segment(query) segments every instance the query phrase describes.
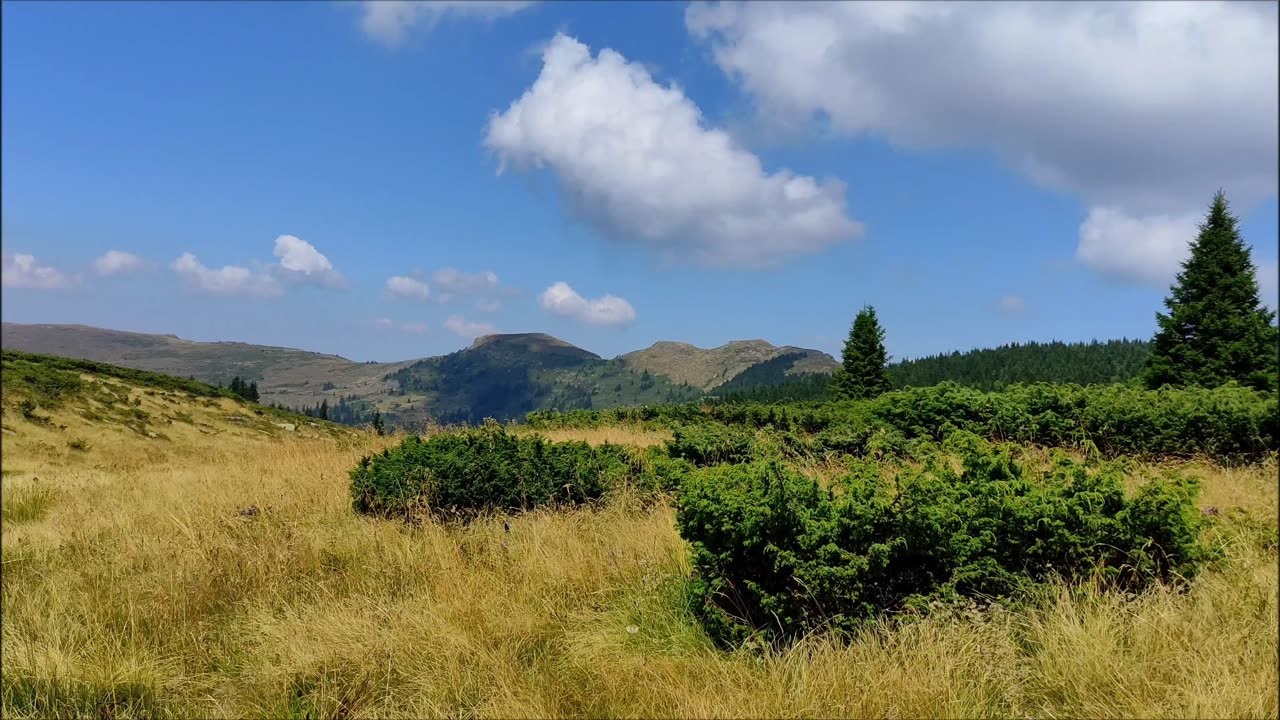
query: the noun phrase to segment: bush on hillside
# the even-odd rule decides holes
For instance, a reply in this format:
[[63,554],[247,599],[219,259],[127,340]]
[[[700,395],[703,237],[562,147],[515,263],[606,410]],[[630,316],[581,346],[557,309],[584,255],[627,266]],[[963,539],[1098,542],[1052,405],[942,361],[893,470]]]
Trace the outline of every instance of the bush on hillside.
[[1089,473],[1084,466],[1064,458],[1040,477],[1033,477],[1013,460],[1008,448],[993,449],[972,436],[948,446],[963,453],[963,471],[955,472],[942,460],[929,459],[921,470],[905,470],[891,483],[874,463],[856,462],[851,473],[825,487],[775,461],[701,469],[686,477],[679,500],[678,523],[681,536],[691,543],[695,577],[692,588],[697,611],[711,636],[728,645],[756,636],[775,641],[789,640],[822,626],[850,630],[880,616],[962,597],[1016,597],[1031,585],[1059,575],[1071,581],[1097,572],[1116,586],[1136,591],[1148,583],[1192,576],[1203,555],[1197,543],[1199,516],[1192,503],[1198,487],[1194,479],[1174,477],[1151,481],[1126,498],[1121,473],[1112,467]]
[[578,427],[615,422],[640,422],[678,427],[692,438],[695,427],[705,427],[708,435],[730,436],[721,426],[796,432],[811,435],[817,449],[865,456],[876,431],[885,430],[883,453],[916,439],[940,441],[956,428],[996,441],[1008,441],[1052,447],[1095,448],[1105,457],[1135,456],[1153,458],[1206,456],[1222,462],[1253,461],[1280,448],[1280,405],[1276,396],[1232,384],[1216,388],[1164,388],[1155,392],[1131,386],[1088,386],[1048,385],[1012,386],[1000,392],[982,392],[947,382],[937,386],[889,392],[872,401],[793,404],[784,406],[739,405],[657,406],[561,416],[553,413],[530,415],[538,427],[554,427],[563,422]]
[[675,489],[689,465],[665,456],[660,450],[636,451],[616,445],[593,447],[583,442],[549,442],[538,436],[519,437],[510,433],[493,421],[480,428],[440,434],[424,439],[412,435],[396,447],[362,459],[350,473],[353,507],[357,512],[386,516],[409,516],[419,508],[435,514],[467,516],[490,510],[520,510],[546,506],[574,505],[598,499],[608,491],[628,483],[650,493]]

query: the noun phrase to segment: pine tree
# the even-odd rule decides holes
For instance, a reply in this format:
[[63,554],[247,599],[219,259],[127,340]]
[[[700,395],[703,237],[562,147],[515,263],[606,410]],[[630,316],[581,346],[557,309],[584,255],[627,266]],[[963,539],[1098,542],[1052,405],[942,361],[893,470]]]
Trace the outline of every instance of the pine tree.
[[375,408],[372,424],[374,431],[380,436],[385,435],[385,428],[380,411]]
[[321,419],[328,420],[329,418],[327,398],[321,402],[318,412],[318,417]]
[[1200,233],[1191,245],[1191,252],[1164,303],[1169,313],[1156,313],[1159,326],[1143,378],[1148,388],[1170,385],[1218,386],[1233,380],[1264,391],[1276,388],[1279,334],[1272,322],[1276,314],[1261,305],[1256,275],[1249,248],[1243,242],[1222,191],[1217,192],[1205,221],[1200,226]]
[[842,365],[836,372],[831,382],[832,395],[836,399],[864,399],[873,398],[889,390],[890,384],[886,368],[889,359],[884,348],[884,331],[879,324],[873,307],[867,305],[857,314],[842,353]]
[[241,379],[238,375],[234,377],[229,386],[230,392],[238,396],[242,396],[244,391],[243,384]]

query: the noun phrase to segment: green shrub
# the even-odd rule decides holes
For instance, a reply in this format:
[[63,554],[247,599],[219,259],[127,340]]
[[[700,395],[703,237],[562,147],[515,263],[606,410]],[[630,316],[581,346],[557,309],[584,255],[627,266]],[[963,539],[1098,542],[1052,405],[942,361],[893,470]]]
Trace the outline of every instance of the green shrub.
[[379,455],[365,456],[350,474],[353,506],[357,512],[379,515],[408,516],[421,507],[431,513],[467,517],[489,510],[521,510],[535,507],[579,504],[602,497],[605,492],[626,483],[653,493],[676,488],[690,465],[661,456],[661,450],[635,451],[609,443],[595,448],[584,442],[549,442],[538,436],[518,437],[492,421],[480,428],[436,435],[426,440],[413,436]]
[[[717,462],[716,453],[741,452],[744,434],[735,435],[722,427],[797,432],[810,437],[817,451],[863,455],[879,450],[881,454],[902,452],[906,443],[920,438],[939,442],[956,428],[996,441],[1008,441],[1052,447],[1095,448],[1104,458],[1130,456],[1153,458],[1206,456],[1227,463],[1255,460],[1280,448],[1280,404],[1276,396],[1232,384],[1216,388],[1165,388],[1155,392],[1132,386],[1014,385],[997,392],[983,392],[945,382],[937,386],[893,391],[873,400],[779,405],[734,404],[703,406],[688,404],[565,413],[530,413],[529,422],[536,427],[588,427],[621,423],[657,424],[680,429],[686,438],[676,443],[676,451],[702,465]],[[877,430],[886,431],[874,449],[868,446]]]
[[691,425],[677,426],[672,429],[673,438],[667,442],[667,450],[671,457],[684,459],[698,466],[745,462],[752,459],[755,445],[755,433],[746,428],[715,424],[713,425]]
[[1094,472],[1063,457],[1040,477],[1030,477],[1005,448],[993,449],[970,434],[950,444],[963,455],[963,471],[955,472],[939,457],[929,457],[921,470],[903,470],[894,481],[885,480],[876,464],[854,460],[850,473],[824,487],[775,461],[701,469],[686,477],[679,497],[678,524],[681,535],[691,543],[695,576],[692,590],[703,623],[716,640],[729,645],[756,636],[782,642],[823,626],[849,630],[884,615],[965,597],[1018,597],[1031,585],[1056,576],[1071,580],[1098,573],[1115,586],[1135,590],[1151,582],[1191,577],[1204,555],[1196,540],[1200,521],[1192,502],[1198,486],[1193,479],[1174,477],[1154,480],[1126,499],[1120,471],[1106,466]]

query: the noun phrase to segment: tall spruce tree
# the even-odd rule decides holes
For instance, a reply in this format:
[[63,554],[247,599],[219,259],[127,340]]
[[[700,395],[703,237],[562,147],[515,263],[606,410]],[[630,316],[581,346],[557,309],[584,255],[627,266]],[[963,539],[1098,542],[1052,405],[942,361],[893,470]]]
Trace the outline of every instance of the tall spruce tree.
[[831,393],[834,399],[863,399],[874,398],[890,389],[890,382],[886,367],[889,359],[884,348],[884,331],[879,323],[873,307],[867,305],[857,314],[842,353],[842,364],[833,377],[831,383]]
[[1243,243],[1223,192],[1217,192],[1205,220],[1200,226],[1199,236],[1191,243],[1191,252],[1164,303],[1169,313],[1156,313],[1159,326],[1143,378],[1148,387],[1155,388],[1165,385],[1219,386],[1233,380],[1264,391],[1276,388],[1279,332],[1272,324],[1276,314],[1261,305],[1257,280],[1249,248]]

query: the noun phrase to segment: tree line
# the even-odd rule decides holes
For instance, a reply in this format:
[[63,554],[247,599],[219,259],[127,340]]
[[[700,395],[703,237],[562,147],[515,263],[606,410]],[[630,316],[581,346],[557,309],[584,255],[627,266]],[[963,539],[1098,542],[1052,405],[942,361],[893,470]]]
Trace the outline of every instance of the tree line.
[[870,399],[896,388],[930,386],[949,381],[982,390],[994,390],[1011,384],[1041,382],[1085,385],[1136,382],[1152,390],[1168,385],[1214,387],[1232,382],[1259,390],[1274,391],[1280,383],[1277,370],[1280,347],[1280,329],[1274,325],[1275,313],[1262,305],[1250,249],[1243,241],[1223,192],[1218,192],[1164,303],[1166,312],[1157,312],[1158,330],[1152,342],[1124,339],[1105,342],[1012,344],[996,348],[934,356],[890,365],[884,345],[885,333],[872,306],[864,307],[855,318],[842,352],[841,365],[829,379],[821,376],[788,381],[777,386],[733,387],[729,383],[717,399],[723,402],[771,402],[834,399]]

